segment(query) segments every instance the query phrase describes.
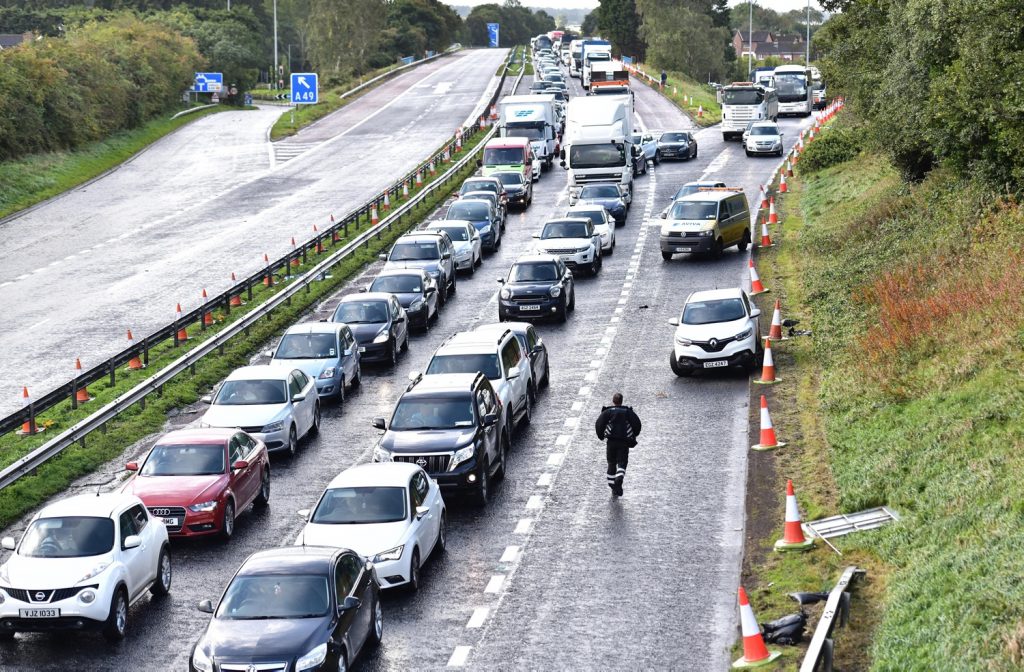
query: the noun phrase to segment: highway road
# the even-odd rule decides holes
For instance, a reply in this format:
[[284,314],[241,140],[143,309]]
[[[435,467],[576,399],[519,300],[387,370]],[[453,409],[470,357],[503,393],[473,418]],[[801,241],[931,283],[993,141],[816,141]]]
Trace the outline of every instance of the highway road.
[[508,53],[504,49],[466,51],[423,65],[385,83],[295,137],[272,145],[265,137],[282,108],[220,113],[202,119],[163,139],[129,163],[101,179],[0,224],[0,236],[5,242],[0,265],[0,305],[4,305],[5,325],[0,340],[0,414],[19,409],[21,387],[26,384],[37,396],[70,379],[76,356],[87,369],[127,346],[124,330],[131,328],[138,338],[173,319],[178,301],[186,311],[197,306],[204,286],[212,296],[230,286],[230,274],[249,275],[261,267],[264,252],[275,258],[290,250],[290,238],[309,239],[313,226],[359,205],[404,174],[447,140],[474,110]]
[[[747,255],[729,250],[721,260],[683,259],[663,263],[658,248],[656,215],[681,183],[707,176],[745,188],[751,203],[778,159],[747,159],[737,143],[724,144],[715,128],[699,131],[700,156],[691,162],[665,163],[640,178],[627,224],[617,230],[617,247],[597,278],[579,278],[576,310],[565,324],[542,324],[539,329],[551,355],[551,387],[540,395],[532,423],[514,438],[507,475],[484,510],[457,500],[450,501],[448,550],[425,566],[421,591],[386,595],[384,644],[360,663],[360,670],[445,669],[621,669],[724,670],[736,635],[735,595],[742,553],[747,450],[748,380],[738,372],[678,379],[667,365],[673,333],[666,320],[678,313],[686,293],[695,289],[744,285]],[[133,608],[130,639],[111,649],[97,637],[26,635],[0,647],[0,667],[6,670],[63,670],[73,657],[77,671],[185,669],[188,653],[209,618],[194,609],[199,599],[215,598],[240,562],[254,550],[292,542],[303,523],[295,511],[309,507],[337,471],[368,460],[376,437],[370,418],[388,416],[411,371],[422,369],[441,340],[453,332],[496,320],[496,281],[528,246],[542,222],[566,209],[565,173],[556,166],[537,186],[532,207],[510,216],[503,245],[473,278],[461,278],[456,294],[428,334],[416,336],[395,370],[365,370],[363,386],[340,407],[327,407],[320,435],[303,446],[295,460],[274,459],[271,506],[241,518],[232,542],[175,543],[176,578],[169,600],[144,600]],[[612,498],[604,480],[604,448],[593,436],[594,419],[616,390],[645,420],[639,446],[632,451],[624,498]],[[688,128],[688,120],[654,93],[640,87],[635,103],[644,125],[661,129]],[[339,297],[364,285],[380,266],[375,265],[307,318],[328,316]],[[785,120],[788,146],[804,120]],[[176,425],[195,420],[200,407],[171,420]],[[143,448],[137,447],[105,470],[110,474]]]

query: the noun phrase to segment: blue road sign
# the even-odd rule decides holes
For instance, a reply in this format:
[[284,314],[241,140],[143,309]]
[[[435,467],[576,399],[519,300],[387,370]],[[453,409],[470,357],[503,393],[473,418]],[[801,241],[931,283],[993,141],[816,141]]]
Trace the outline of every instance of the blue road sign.
[[315,73],[291,73],[291,100],[293,104],[318,104],[318,75]]
[[487,26],[490,47],[499,47],[499,35],[500,23],[488,23]]
[[631,57],[626,56],[622,56],[622,60],[624,64],[629,65],[633,64],[633,58]]
[[211,73],[195,72],[193,91],[200,93],[220,93],[223,89],[223,73]]

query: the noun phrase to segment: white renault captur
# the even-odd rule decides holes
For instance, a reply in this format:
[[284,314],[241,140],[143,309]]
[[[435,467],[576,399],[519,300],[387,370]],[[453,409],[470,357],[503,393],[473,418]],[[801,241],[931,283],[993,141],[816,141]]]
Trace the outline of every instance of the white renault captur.
[[4,549],[14,551],[0,568],[0,639],[10,639],[18,632],[57,631],[99,629],[110,642],[122,640],[127,632],[129,606],[148,590],[154,595],[163,596],[169,592],[172,575],[167,532],[162,522],[150,516],[142,501],[132,494],[111,493],[75,496],[48,505],[33,518],[19,544],[11,537],[5,537],[0,544]]
[[732,288],[692,292],[687,299],[680,317],[670,319],[668,324],[676,326],[673,351],[670,357],[671,369],[679,376],[690,376],[696,370],[733,367],[744,367],[749,371],[754,369],[763,350],[758,318],[761,312],[751,302],[746,292],[739,288]]
[[296,540],[295,545],[313,545],[349,548],[373,563],[382,588],[406,585],[411,591],[419,588],[421,566],[433,553],[443,551],[446,543],[446,509],[438,484],[416,463],[388,462],[359,465],[343,471],[329,484],[312,511],[304,510],[299,512],[308,522]]

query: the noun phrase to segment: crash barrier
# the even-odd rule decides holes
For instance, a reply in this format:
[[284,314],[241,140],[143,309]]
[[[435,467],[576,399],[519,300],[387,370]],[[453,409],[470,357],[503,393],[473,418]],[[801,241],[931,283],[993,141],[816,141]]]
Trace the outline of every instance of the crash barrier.
[[849,620],[850,603],[851,597],[849,591],[855,581],[866,576],[866,570],[851,565],[845,569],[836,585],[829,593],[799,593],[795,595],[801,605],[818,601],[827,595],[824,610],[812,637],[809,647],[800,667],[800,672],[833,672],[834,645],[832,634],[835,626],[844,627]]
[[[343,245],[303,275],[295,278],[283,289],[247,314],[146,380],[0,471],[0,490],[77,442],[85,443],[85,437],[137,403],[144,405],[147,396],[155,392],[159,394],[166,383],[187,369],[193,369],[198,360],[216,350],[221,351],[227,342],[250,327],[304,288],[308,291],[312,283],[322,278],[330,268],[397,225],[428,196],[443,188],[481,152],[486,141],[497,131],[493,126],[474,150],[467,151],[434,181],[399,206],[392,209],[389,215],[347,242],[338,240],[339,231],[348,237],[350,225],[358,230],[360,217],[369,221],[370,211],[383,201],[385,194],[381,194],[361,206],[341,220],[321,230],[316,227],[314,237],[294,247],[287,255],[272,261],[265,256],[265,267],[217,296],[211,297],[197,308],[187,312],[176,312],[176,319],[140,340],[133,339],[129,330],[129,347],[38,399],[33,399],[24,391],[25,407],[0,420],[0,435],[27,426],[30,430],[43,429],[37,422],[38,415],[70,398],[73,408],[77,407],[78,391],[93,382],[109,377],[112,386],[120,369],[135,369],[148,364],[151,349],[162,342],[173,339],[176,343],[186,327],[197,324],[201,331],[207,328],[205,315],[218,308],[228,315],[244,293],[251,302],[253,287],[263,284],[274,285],[276,273],[287,274],[293,261],[306,259],[329,242]],[[429,160],[387,190],[388,194],[401,193],[402,187],[429,164]],[[504,72],[493,96],[495,100],[500,95],[505,78]],[[457,138],[460,143],[473,133],[464,132]],[[513,92],[523,78],[521,72],[515,80]],[[441,152],[450,151],[455,143],[450,143]]]

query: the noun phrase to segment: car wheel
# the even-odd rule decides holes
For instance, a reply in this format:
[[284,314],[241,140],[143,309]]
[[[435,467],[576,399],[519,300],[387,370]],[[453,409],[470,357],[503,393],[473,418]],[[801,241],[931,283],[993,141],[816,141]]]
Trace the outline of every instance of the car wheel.
[[556,318],[558,322],[563,323],[567,322],[568,312],[568,306],[567,302],[564,298],[561,305],[556,311]]
[[490,494],[490,476],[488,467],[482,464],[478,477],[479,481],[475,495],[476,504],[480,506],[486,506],[489,500]]
[[372,647],[381,643],[383,634],[383,611],[379,596],[374,599],[373,620],[371,630],[367,641],[368,645]]
[[594,267],[593,273],[595,276],[602,270],[603,266],[603,256],[599,253],[596,261]]
[[121,642],[125,637],[127,632],[128,620],[128,600],[125,589],[122,587],[116,590],[112,598],[108,617],[104,624],[102,631],[103,636],[110,642]]
[[446,513],[442,510],[437,539],[436,538],[435,545],[434,552],[444,552],[446,548],[447,534],[447,522]]
[[297,446],[298,442],[297,433],[293,424],[289,431],[287,450],[289,457],[294,457],[297,452]]
[[354,388],[358,387],[361,383],[361,364],[357,366],[357,367],[352,379],[351,383],[351,387]]
[[469,276],[472,277],[475,275],[476,269],[476,265],[475,260],[471,259],[471,262],[468,273]]
[[442,281],[439,288],[437,293],[438,297],[438,305],[443,307],[446,303],[448,294],[447,282]]
[[409,592],[417,592],[420,587],[420,570],[421,572],[419,552],[418,549],[414,549],[411,557],[409,573],[410,578],[407,585]]
[[319,401],[317,401],[314,406],[313,421],[311,426],[308,432],[308,436],[314,436],[319,433],[321,421],[321,409]]
[[526,398],[526,406],[522,420],[522,424],[529,425],[532,420],[533,406],[535,403],[536,395],[533,387],[531,384],[528,388]]
[[549,387],[550,381],[550,365],[548,361],[545,371],[544,375],[540,382],[540,388],[545,389]]
[[737,246],[740,252],[744,252],[747,248],[751,242],[751,238],[749,229],[745,230],[741,239]]
[[498,321],[501,322],[507,321],[508,319],[507,313],[499,307],[498,314]]
[[337,663],[337,668],[338,672],[347,672],[348,669],[347,664],[347,651],[343,648],[339,651]]
[[660,151],[656,151],[654,157],[654,163],[656,166],[660,164],[661,160],[661,156]]
[[692,157],[690,158],[695,159],[696,159],[698,155],[698,148],[695,146],[693,150]]
[[716,260],[721,258],[723,252],[724,246],[722,239],[718,238],[713,245],[711,253],[711,257]]
[[232,499],[227,499],[224,506],[220,536],[225,541],[230,540],[233,536],[235,525],[235,507]]
[[665,251],[663,250],[661,253],[662,259],[665,261],[669,261],[673,258],[671,257],[673,256],[671,252]]
[[575,310],[575,292],[573,288],[571,293],[569,297],[569,302],[567,306],[568,311],[571,312]]
[[165,546],[161,551],[158,561],[158,571],[156,579],[150,588],[151,594],[158,597],[165,596],[169,593],[173,576],[170,555],[168,550]]
[[401,352],[407,352],[409,348],[409,334],[407,329],[403,343],[401,347]]
[[482,250],[480,254],[476,256],[474,267],[478,267],[482,265]]
[[507,432],[502,435],[500,442],[498,460],[498,465],[495,471],[495,478],[501,480],[505,478],[506,472],[506,459],[509,448],[509,442],[508,438],[509,434]]
[[457,280],[454,271],[451,278],[451,283],[450,294],[457,294]]
[[346,383],[343,373],[339,380],[339,384],[337,397],[337,401],[339,405],[343,405],[345,401],[346,395]]
[[269,469],[264,469],[261,479],[261,484],[259,492],[255,500],[255,504],[259,507],[263,507],[268,506],[270,494],[270,474]]
[[672,371],[679,377],[688,377],[692,375],[692,370],[680,366],[674,354],[675,353],[670,353],[670,363]]
[[389,360],[392,366],[396,366],[398,358],[398,352],[399,348],[396,342],[392,339],[388,352]]

